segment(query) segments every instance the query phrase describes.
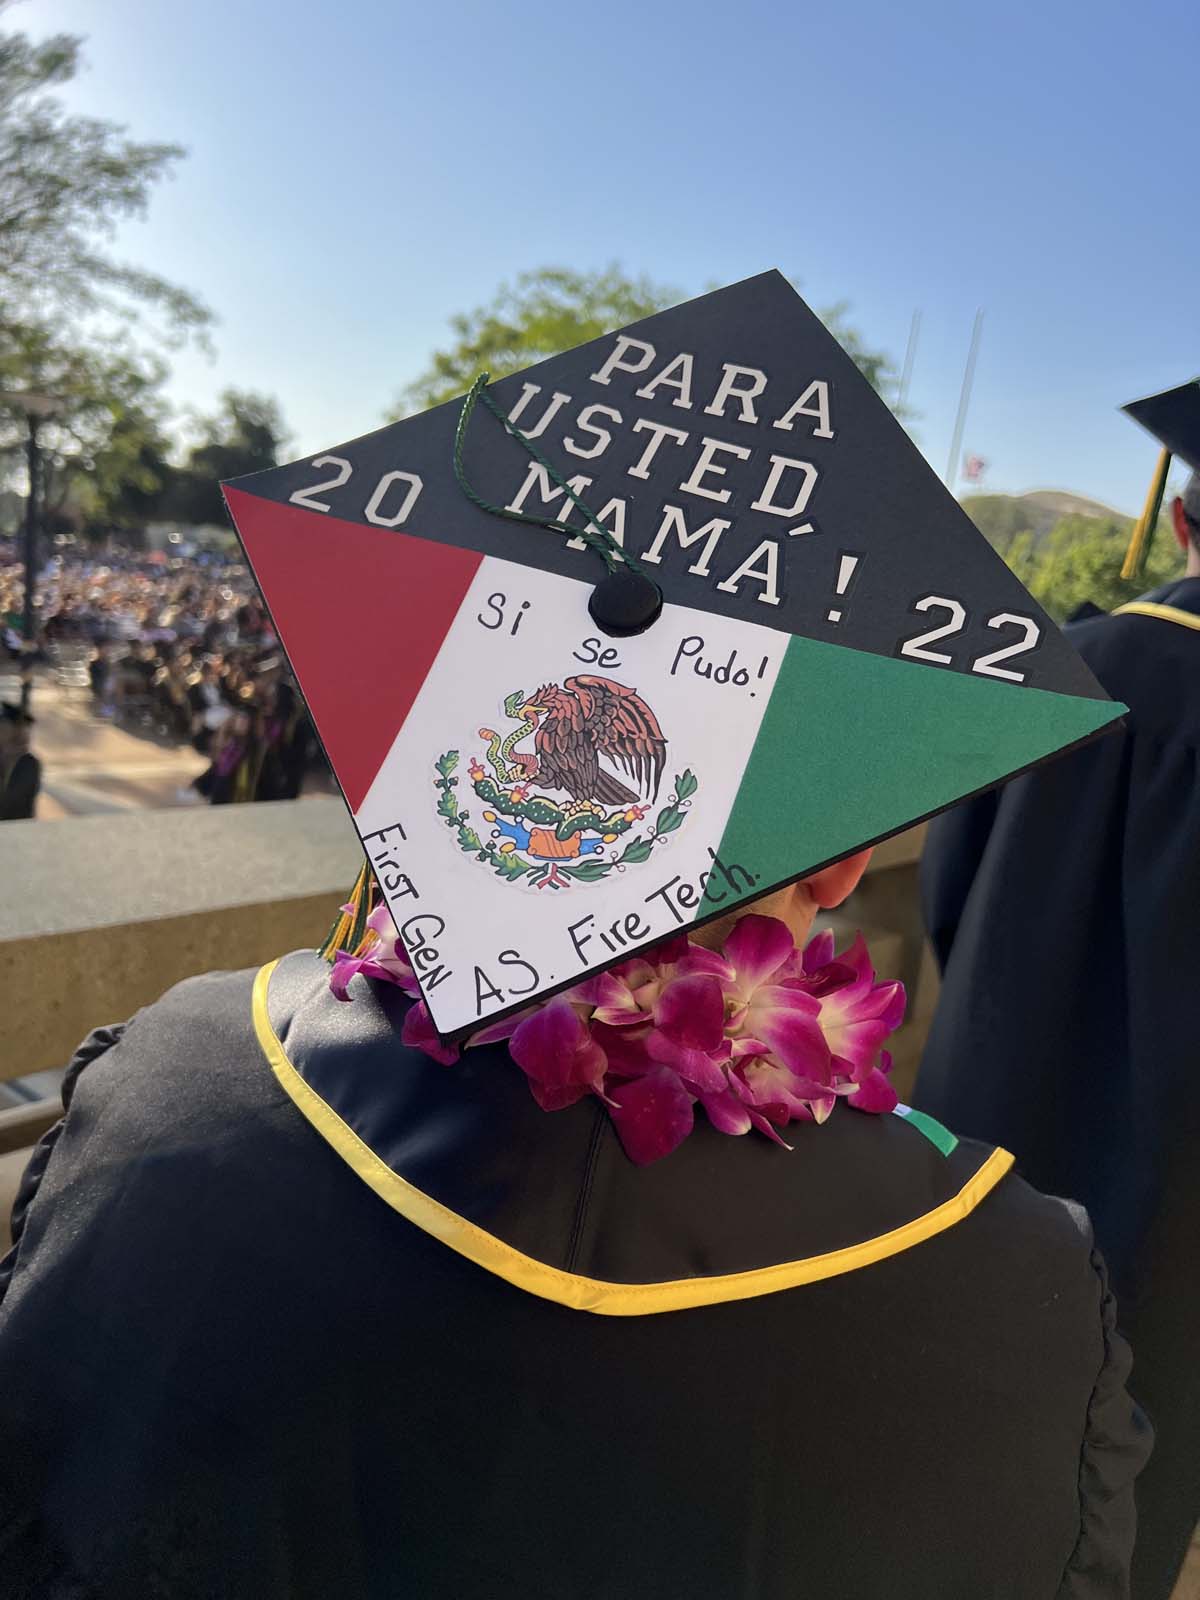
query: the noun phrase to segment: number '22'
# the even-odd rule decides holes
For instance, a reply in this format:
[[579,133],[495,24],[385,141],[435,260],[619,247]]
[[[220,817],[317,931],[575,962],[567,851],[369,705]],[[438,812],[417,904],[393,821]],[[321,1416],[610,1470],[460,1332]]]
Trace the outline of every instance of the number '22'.
[[[931,594],[914,603],[914,610],[925,612],[941,610],[948,615],[949,621],[902,642],[899,654],[912,659],[941,664],[952,664],[951,654],[927,648],[934,642],[950,638],[962,632],[966,622],[966,610],[959,601]],[[1015,628],[1021,630],[1022,636],[1017,641],[978,657],[971,664],[970,671],[1022,683],[1026,673],[1002,667],[997,663],[1034,650],[1040,641],[1041,629],[1033,618],[1003,611],[987,619],[987,626],[994,629]]]

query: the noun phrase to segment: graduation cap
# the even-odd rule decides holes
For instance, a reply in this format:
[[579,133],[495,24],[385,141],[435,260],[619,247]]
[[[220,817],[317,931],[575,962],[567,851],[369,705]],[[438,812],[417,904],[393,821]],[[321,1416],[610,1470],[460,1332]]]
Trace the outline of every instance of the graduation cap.
[[1158,519],[1172,456],[1185,461],[1193,473],[1200,473],[1200,380],[1193,380],[1178,387],[1125,405],[1122,409],[1156,438],[1162,446],[1143,511],[1134,525],[1121,573],[1123,579],[1136,577],[1144,564]]
[[780,274],[769,272],[656,315],[433,409],[292,464],[239,479],[225,490],[238,531],[439,1031],[456,1035],[846,856],[1095,734],[1122,713],[937,479],[868,381]]

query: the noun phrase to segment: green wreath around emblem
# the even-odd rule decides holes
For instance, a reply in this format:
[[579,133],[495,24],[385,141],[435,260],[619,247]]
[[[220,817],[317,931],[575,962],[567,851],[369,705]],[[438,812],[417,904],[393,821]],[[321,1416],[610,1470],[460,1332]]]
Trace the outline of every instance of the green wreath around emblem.
[[530,789],[521,766],[509,765],[507,748],[523,729],[502,744],[494,735],[487,754],[494,776],[476,759],[468,768],[472,789],[484,806],[479,819],[492,827],[492,838],[484,840],[472,824],[470,811],[459,806],[455,793],[460,752],[450,749],[436,760],[437,812],[456,835],[460,850],[491,866],[499,877],[537,887],[567,888],[573,882],[597,882],[626,867],[648,861],[654,848],[682,825],[699,783],[689,768],[675,778],[673,792],[646,830],[634,833],[617,856],[602,860],[602,850],[630,833],[649,813],[641,804],[606,809],[589,800],[563,805]]

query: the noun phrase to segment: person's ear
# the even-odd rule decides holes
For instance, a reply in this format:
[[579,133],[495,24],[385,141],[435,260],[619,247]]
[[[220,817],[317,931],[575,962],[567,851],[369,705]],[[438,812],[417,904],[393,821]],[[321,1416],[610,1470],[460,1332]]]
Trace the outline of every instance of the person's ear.
[[1185,515],[1183,501],[1180,496],[1176,496],[1172,503],[1172,521],[1175,538],[1181,550],[1186,554],[1191,543],[1189,526]]
[[823,869],[804,881],[816,905],[822,909],[830,909],[839,905],[851,894],[861,880],[873,852],[868,848]]

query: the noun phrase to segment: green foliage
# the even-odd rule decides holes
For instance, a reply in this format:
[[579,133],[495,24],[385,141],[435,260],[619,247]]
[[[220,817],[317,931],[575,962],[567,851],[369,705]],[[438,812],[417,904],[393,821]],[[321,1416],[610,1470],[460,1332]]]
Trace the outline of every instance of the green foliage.
[[29,324],[0,325],[0,464],[10,467],[23,457],[27,423],[19,396],[25,391],[53,398],[54,413],[39,424],[43,506],[52,521],[69,509],[85,527],[105,531],[139,524],[151,516],[170,474],[164,428],[166,409],[160,390],[165,373],[161,363],[105,348],[74,347],[57,342],[45,327]]
[[1120,571],[1132,526],[1127,519],[1101,519],[1072,515],[1060,519],[1039,549],[1034,549],[1031,538],[1010,548],[1006,559],[1034,596],[1056,620],[1065,620],[1083,601],[1089,601],[1108,611],[1181,574],[1183,560],[1166,516],[1161,518],[1142,575],[1132,580],[1121,580]]
[[60,34],[35,43],[21,33],[0,33],[0,323],[44,319],[61,328],[65,319],[106,311],[129,320],[143,307],[162,313],[167,329],[178,335],[202,331],[212,316],[193,294],[150,272],[114,260],[102,244],[119,219],[144,213],[150,191],[184,153],[177,145],[129,141],[118,123],[68,114],[50,91],[74,78],[80,66],[80,39]]
[[451,827],[457,826],[459,819],[459,813],[457,803],[453,795],[451,787],[447,785],[439,796],[436,809],[438,814],[444,818]]
[[429,367],[404,391],[398,417],[434,406],[465,392],[481,369],[498,379],[661,310],[683,297],[674,290],[653,284],[648,278],[628,279],[615,266],[590,274],[552,267],[520,274],[513,285],[503,284],[489,304],[451,318],[452,347],[433,353]]
[[[496,380],[655,313],[686,298],[684,291],[655,283],[647,277],[629,278],[615,264],[599,272],[583,273],[560,267],[548,267],[520,274],[514,284],[503,284],[489,303],[451,319],[452,345],[433,354],[428,367],[403,393],[392,418],[431,408],[465,392],[481,370]],[[894,385],[888,356],[868,348],[858,332],[846,324],[844,304],[823,313],[823,320],[876,389],[887,397]]]
[[459,764],[459,752],[450,750],[437,759],[434,764],[439,775],[434,785],[439,792],[436,811],[456,833],[459,846],[465,853],[474,854],[477,860],[490,864],[497,875],[513,882],[533,870],[522,858],[514,853],[500,853],[492,844],[481,841],[477,833],[469,824],[470,813],[460,808],[452,792],[459,780],[451,775]]
[[1019,498],[1002,494],[966,496],[961,503],[976,525],[1024,585],[1055,620],[1064,621],[1086,600],[1108,611],[1180,574],[1183,562],[1167,516],[1161,516],[1142,575],[1132,580],[1121,580],[1120,572],[1132,528],[1132,520],[1114,515],[1105,517],[1071,513],[1051,521],[1044,509],[1026,503],[1032,499],[1046,502],[1071,497],[1046,495]]
[[173,144],[130,141],[116,122],[68,114],[53,91],[75,78],[81,63],[79,39],[61,34],[36,42],[20,32],[0,32],[0,392],[0,472],[11,472],[20,460],[28,425],[20,403],[22,390],[54,401],[53,415],[38,424],[44,520],[96,532],[137,527],[159,514],[175,473],[167,460],[166,409],[160,390],[166,371],[158,360],[136,353],[127,337],[131,324],[174,339],[203,335],[212,315],[193,294],[149,271],[115,260],[105,243],[120,220],[145,213],[150,194],[184,152]]
[[630,842],[625,848],[618,859],[618,864],[639,864],[649,859],[652,852],[652,840],[648,837],[640,837]]
[[611,867],[611,863],[592,861],[586,861],[578,864],[561,866],[559,871],[579,881],[588,882],[598,881],[606,877]]
[[682,823],[684,819],[684,813],[679,807],[671,806],[661,811],[656,823],[655,838],[660,837],[676,830]]
[[533,870],[520,856],[514,853],[502,854],[489,844],[483,847],[482,855],[492,866],[496,873],[509,881],[515,881]]
[[275,466],[288,434],[277,402],[270,397],[252,392],[229,389],[222,394],[218,413],[200,422],[201,440],[190,450],[185,466],[176,471],[164,509],[169,517],[191,524],[224,524],[225,516],[220,482]]

